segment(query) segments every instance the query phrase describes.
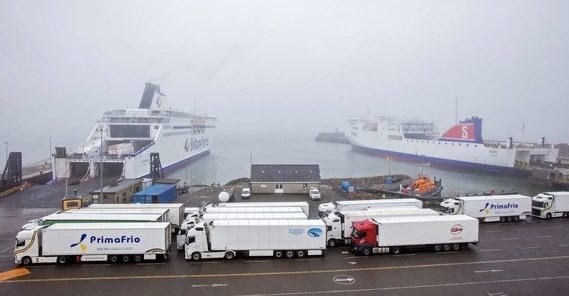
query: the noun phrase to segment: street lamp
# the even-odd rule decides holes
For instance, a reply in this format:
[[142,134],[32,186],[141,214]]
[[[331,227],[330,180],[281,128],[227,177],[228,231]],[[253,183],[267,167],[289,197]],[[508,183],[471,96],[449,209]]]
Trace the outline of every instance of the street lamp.
[[99,170],[100,176],[100,191],[98,203],[101,203],[101,201],[103,197],[103,132],[106,130],[102,128],[104,127],[102,126],[100,126],[96,131],[100,132],[100,146],[99,150],[100,154],[100,166]]
[[6,152],[5,158],[6,156],[6,162],[7,164],[8,156],[8,142],[6,141],[4,142],[6,147],[6,151],[5,154]]

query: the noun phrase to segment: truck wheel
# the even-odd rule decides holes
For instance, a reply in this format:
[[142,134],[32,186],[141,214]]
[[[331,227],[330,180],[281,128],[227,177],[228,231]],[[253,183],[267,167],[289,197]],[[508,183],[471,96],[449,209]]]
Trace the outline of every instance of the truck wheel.
[[278,250],[274,252],[274,256],[277,258],[282,258],[284,255],[283,251],[280,251]]
[[515,216],[514,218],[513,216],[513,222],[518,222],[519,220],[519,216]]
[[21,260],[21,264],[24,266],[28,266],[32,265],[32,260],[31,258],[26,256],[27,257],[25,257]]
[[130,256],[126,255],[124,255],[121,257],[121,261],[124,263],[128,263],[130,260]]
[[507,222],[512,222],[513,220],[511,216],[508,216],[507,218]]
[[294,251],[286,251],[285,254],[286,257],[289,258],[293,258],[294,256]]
[[500,217],[500,221],[501,223],[505,223],[506,221],[505,217]]
[[371,254],[371,249],[369,248],[364,248],[362,251],[363,255],[368,256]]
[[392,253],[395,254],[400,254],[401,252],[401,248],[396,246],[397,247],[392,247],[391,250]]
[[305,257],[306,254],[304,250],[298,250],[297,252],[296,250],[296,255],[298,258],[302,258]]
[[232,260],[234,257],[234,253],[230,251],[228,252],[226,252],[224,258],[228,260]]
[[551,219],[552,217],[551,213],[547,213],[546,215],[546,219]]
[[451,245],[448,244],[444,244],[443,246],[443,250],[446,252],[451,250]]
[[117,263],[119,260],[118,256],[114,255],[112,255],[109,257],[109,261],[112,263]]
[[452,250],[455,251],[459,251],[460,249],[460,244],[455,244],[457,243],[453,244],[452,245]]
[[201,260],[201,254],[198,252],[194,252],[191,257],[192,257],[192,260],[197,261]]
[[433,248],[435,252],[441,252],[442,250],[442,245],[438,244],[436,246],[435,244]]
[[141,255],[135,255],[133,258],[135,263],[141,263],[143,260],[143,256]]
[[59,256],[57,259],[57,263],[60,264],[67,264],[68,262],[68,260],[66,256]]
[[336,247],[337,243],[335,239],[332,239],[328,240],[328,246],[334,248],[332,247]]

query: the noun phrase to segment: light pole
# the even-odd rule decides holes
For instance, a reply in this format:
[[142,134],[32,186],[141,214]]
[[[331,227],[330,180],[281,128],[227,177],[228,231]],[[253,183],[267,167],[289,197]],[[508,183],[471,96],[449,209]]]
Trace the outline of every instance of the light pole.
[[8,156],[8,143],[7,141],[3,142],[5,143],[6,150],[5,154],[6,152],[5,158],[6,156],[6,162],[7,164]]
[[103,125],[96,130],[100,132],[100,150],[99,148],[100,156],[100,166],[99,170],[100,176],[100,193],[98,201],[98,203],[101,203],[102,202],[103,194],[103,131],[104,133]]

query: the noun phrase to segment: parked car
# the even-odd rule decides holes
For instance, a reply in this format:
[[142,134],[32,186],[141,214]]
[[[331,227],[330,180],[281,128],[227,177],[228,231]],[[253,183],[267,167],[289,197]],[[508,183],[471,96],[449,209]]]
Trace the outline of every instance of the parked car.
[[309,195],[312,201],[313,200],[320,200],[321,196],[319,190],[316,188],[312,187],[309,191]]
[[244,199],[249,199],[251,195],[251,192],[249,188],[243,188],[242,192],[241,193],[241,198]]

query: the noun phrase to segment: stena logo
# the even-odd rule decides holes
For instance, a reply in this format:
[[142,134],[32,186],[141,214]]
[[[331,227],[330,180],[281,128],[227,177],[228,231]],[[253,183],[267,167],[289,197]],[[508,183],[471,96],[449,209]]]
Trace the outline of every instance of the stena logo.
[[307,231],[307,235],[311,237],[320,237],[323,233],[323,231],[321,229],[317,228],[312,228]]
[[452,226],[450,231],[452,235],[456,235],[460,234],[463,230],[463,228],[461,224],[457,224],[453,226]]
[[462,126],[461,129],[462,127],[461,131],[461,135],[463,139],[467,139],[469,138],[468,133],[468,127],[466,126]]

